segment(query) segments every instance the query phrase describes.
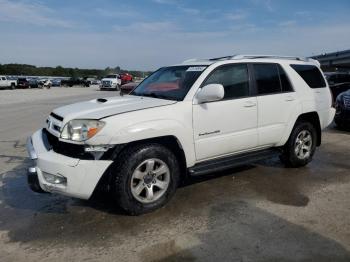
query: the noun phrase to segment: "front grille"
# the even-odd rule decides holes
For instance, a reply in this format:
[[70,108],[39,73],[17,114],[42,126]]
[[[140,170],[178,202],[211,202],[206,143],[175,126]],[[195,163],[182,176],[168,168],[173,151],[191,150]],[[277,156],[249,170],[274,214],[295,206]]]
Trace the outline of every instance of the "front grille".
[[102,85],[105,87],[111,87],[111,81],[103,81]]
[[80,145],[68,143],[60,141],[59,142],[59,138],[55,136],[50,133],[45,129],[43,129],[43,141],[47,141],[47,148],[51,149],[55,152],[69,157],[87,160],[93,160],[94,158],[92,154],[85,152],[84,147],[84,145]]
[[343,97],[344,103],[344,107],[346,108],[350,108],[350,96],[345,96]]

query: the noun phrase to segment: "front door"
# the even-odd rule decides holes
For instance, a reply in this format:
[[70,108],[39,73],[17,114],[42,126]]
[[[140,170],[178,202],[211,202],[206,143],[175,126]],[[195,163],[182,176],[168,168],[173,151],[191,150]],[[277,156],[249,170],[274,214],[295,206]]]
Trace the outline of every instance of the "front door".
[[257,147],[258,142],[257,129],[257,100],[255,96],[251,96],[250,84],[248,66],[245,64],[231,64],[220,66],[213,71],[204,82],[202,86],[209,84],[223,84],[225,93],[223,100],[193,105],[193,120],[196,157],[197,161],[199,161],[234,153],[242,152]]

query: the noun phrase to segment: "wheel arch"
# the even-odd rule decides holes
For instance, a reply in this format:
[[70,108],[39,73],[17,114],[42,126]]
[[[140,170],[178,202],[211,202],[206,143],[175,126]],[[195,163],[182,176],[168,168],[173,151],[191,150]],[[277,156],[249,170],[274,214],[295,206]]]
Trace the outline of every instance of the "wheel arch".
[[181,171],[186,170],[187,166],[186,158],[185,153],[181,144],[181,143],[177,137],[172,135],[168,135],[166,136],[155,137],[134,141],[130,142],[126,144],[124,144],[124,148],[116,155],[115,154],[115,159],[127,148],[133,146],[143,144],[148,144],[153,143],[161,145],[172,151],[177,158],[179,162],[181,169]]
[[310,111],[312,112],[308,112],[300,114],[295,121],[293,126],[290,132],[290,134],[295,127],[295,125],[299,122],[308,122],[312,124],[315,128],[316,129],[317,137],[316,145],[319,146],[321,145],[322,139],[322,134],[321,130],[320,119],[318,113],[315,111]]
[[[179,162],[180,166],[180,181],[182,181],[186,178],[187,174],[187,165],[185,153],[180,142],[177,137],[171,135],[166,136],[156,137],[133,141],[128,143],[122,144],[116,146],[113,152],[109,157],[113,161],[118,159],[119,156],[129,148],[135,146],[143,144],[152,144],[152,143],[161,145],[172,151]],[[107,169],[101,177],[95,188],[93,195],[99,191],[109,191],[109,185],[111,184],[112,174],[111,172],[115,165],[115,161]]]

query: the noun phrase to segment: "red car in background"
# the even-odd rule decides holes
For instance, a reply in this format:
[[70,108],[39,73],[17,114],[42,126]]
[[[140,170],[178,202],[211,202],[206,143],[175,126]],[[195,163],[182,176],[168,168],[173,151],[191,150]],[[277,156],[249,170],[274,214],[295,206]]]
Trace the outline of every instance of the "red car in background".
[[122,73],[120,74],[121,82],[122,85],[133,81],[133,79],[132,75],[131,75],[127,73]]

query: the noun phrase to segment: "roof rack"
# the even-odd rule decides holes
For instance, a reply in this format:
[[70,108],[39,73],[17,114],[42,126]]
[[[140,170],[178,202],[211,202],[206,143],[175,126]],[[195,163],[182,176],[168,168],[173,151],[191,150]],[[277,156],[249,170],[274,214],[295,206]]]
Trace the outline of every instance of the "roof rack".
[[207,60],[212,61],[227,60],[232,59],[233,56],[222,56],[224,57],[211,58]]
[[306,61],[304,62],[310,61],[310,59],[306,57],[291,56],[287,56],[271,55],[235,55],[230,58],[232,59],[250,59],[267,58],[274,59],[274,58],[278,59],[295,60],[302,61]]
[[261,58],[274,59],[278,59],[293,60],[302,61],[306,62],[315,61],[314,59],[305,57],[291,56],[268,55],[245,55],[241,54],[243,55],[236,55],[219,57],[215,58],[205,59],[190,59],[183,62],[184,63],[192,62],[209,61],[214,61],[212,62],[218,61],[229,60],[248,59],[257,59]]

